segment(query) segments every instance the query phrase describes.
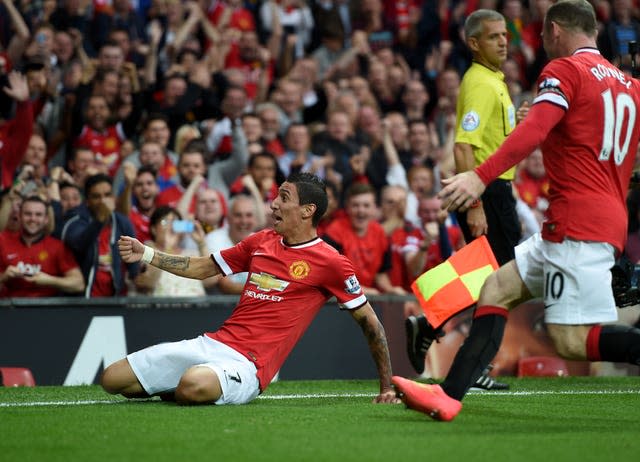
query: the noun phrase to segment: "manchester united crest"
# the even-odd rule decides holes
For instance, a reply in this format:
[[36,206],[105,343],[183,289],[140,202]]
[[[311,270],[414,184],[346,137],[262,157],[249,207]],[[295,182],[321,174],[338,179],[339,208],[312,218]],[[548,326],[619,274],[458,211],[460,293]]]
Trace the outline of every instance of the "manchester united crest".
[[310,267],[308,263],[304,260],[300,260],[292,263],[289,268],[289,275],[295,279],[303,279],[308,276],[310,271]]

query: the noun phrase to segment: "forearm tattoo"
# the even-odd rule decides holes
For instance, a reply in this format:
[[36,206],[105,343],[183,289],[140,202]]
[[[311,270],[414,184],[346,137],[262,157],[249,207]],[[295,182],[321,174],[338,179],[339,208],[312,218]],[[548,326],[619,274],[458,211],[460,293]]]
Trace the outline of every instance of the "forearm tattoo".
[[158,268],[172,272],[175,271],[186,271],[189,267],[190,258],[187,256],[171,255],[161,252],[156,251],[157,263]]
[[359,324],[368,342],[370,350],[378,371],[381,381],[381,386],[391,386],[390,380],[392,373],[390,358],[387,340],[382,324],[378,320],[371,322],[365,317],[359,320]]

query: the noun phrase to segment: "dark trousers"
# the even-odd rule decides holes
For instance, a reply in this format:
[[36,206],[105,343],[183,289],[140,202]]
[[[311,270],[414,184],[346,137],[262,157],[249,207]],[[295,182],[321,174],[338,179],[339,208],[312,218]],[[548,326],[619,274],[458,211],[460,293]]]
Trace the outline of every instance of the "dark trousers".
[[[487,221],[488,229],[487,238],[498,263],[500,267],[515,257],[514,248],[521,239],[521,225],[516,210],[516,202],[512,190],[511,181],[498,179],[490,183],[481,198]],[[474,239],[467,224],[466,212],[457,212],[457,218],[466,242],[470,242]]]

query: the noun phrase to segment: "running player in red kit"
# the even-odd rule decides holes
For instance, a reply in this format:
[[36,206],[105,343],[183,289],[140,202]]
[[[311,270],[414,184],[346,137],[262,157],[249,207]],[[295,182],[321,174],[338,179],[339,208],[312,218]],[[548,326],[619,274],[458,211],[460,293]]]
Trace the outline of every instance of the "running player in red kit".
[[550,179],[550,204],[542,231],[517,247],[515,259],[500,268],[487,279],[482,289],[469,336],[459,351],[444,382],[439,385],[422,385],[397,376],[392,380],[409,408],[423,412],[438,420],[451,420],[459,413],[464,395],[498,351],[509,310],[534,296],[544,299],[547,328],[559,354],[567,359],[622,362],[640,365],[640,330],[632,327],[601,324],[617,320],[610,269],[625,243],[627,227],[626,195],[635,158],[639,134],[640,83],[621,72],[600,55],[596,47],[597,26],[593,8],[586,0],[568,0],[555,3],[547,10],[543,30],[543,43],[550,60],[538,79],[538,94],[528,115],[495,153],[476,169],[443,181],[446,185],[440,193],[445,209],[467,209],[490,181],[523,159],[539,145],[542,149],[545,167]]
[[191,340],[156,345],[131,354],[111,365],[104,372],[101,383],[106,391],[128,397],[146,397],[152,395],[172,395],[179,404],[243,404],[252,400],[264,391],[316,314],[330,297],[335,296],[342,309],[348,311],[361,328],[367,340],[380,377],[380,393],[373,401],[384,403],[399,402],[391,386],[391,367],[385,333],[374,311],[363,293],[350,261],[318,237],[315,227],[327,208],[327,197],[324,184],[315,176],[305,173],[293,174],[280,187],[278,196],[271,205],[275,229],[255,233],[231,248],[217,252],[207,257],[184,257],[155,251],[131,237],[123,236],[118,243],[121,255],[126,263],[142,261],[177,275],[199,279],[248,271],[249,276],[236,308],[220,329]]

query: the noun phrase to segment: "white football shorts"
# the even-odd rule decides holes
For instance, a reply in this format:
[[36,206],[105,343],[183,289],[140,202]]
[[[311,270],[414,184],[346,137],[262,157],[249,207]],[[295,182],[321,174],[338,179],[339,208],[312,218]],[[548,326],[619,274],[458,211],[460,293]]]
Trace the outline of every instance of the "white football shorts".
[[617,321],[617,312],[611,286],[612,278],[610,270],[615,262],[615,249],[609,243],[580,241],[565,239],[561,244],[543,240],[539,232],[515,247],[515,259],[520,275],[533,297],[543,299],[545,308],[545,319],[546,323],[574,325],[603,323]]
[[256,366],[244,356],[232,348],[205,335],[192,339],[154,345],[128,355],[127,359],[140,383],[146,392],[151,395],[175,391],[181,377],[190,367],[197,366],[209,367],[217,374],[222,388],[222,396],[214,403],[218,405],[227,404],[245,404],[256,398],[260,392]]

